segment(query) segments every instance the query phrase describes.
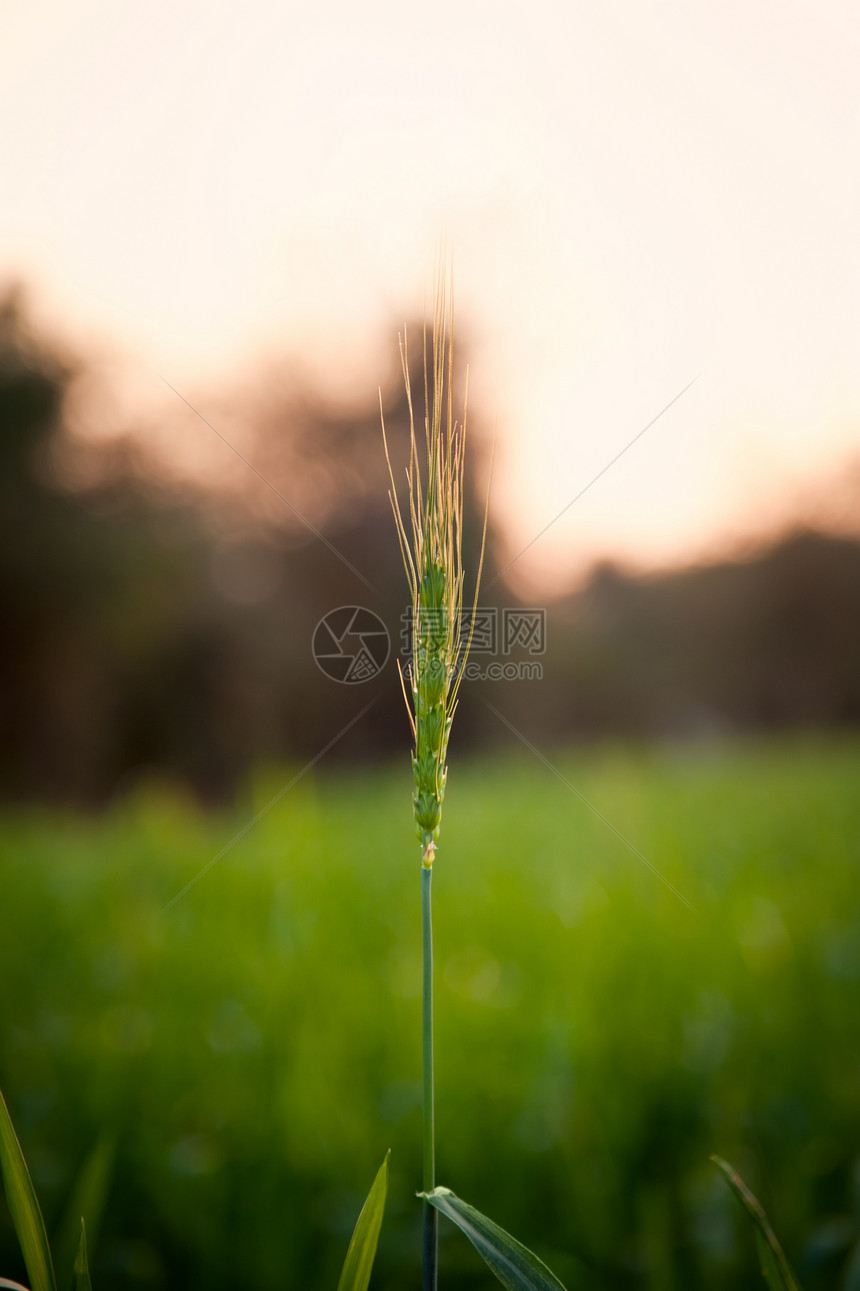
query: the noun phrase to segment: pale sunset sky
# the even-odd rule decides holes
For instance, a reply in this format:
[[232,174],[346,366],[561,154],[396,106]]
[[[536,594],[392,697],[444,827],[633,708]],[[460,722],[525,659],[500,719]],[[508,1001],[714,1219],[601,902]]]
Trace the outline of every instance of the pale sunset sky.
[[161,376],[195,400],[261,353],[299,352],[325,382],[334,353],[371,400],[386,371],[398,320],[421,312],[441,234],[454,246],[457,316],[470,337],[472,404],[499,439],[494,505],[516,554],[684,388],[696,381],[530,550],[517,565],[523,585],[549,588],[604,554],[641,566],[701,558],[775,523],[846,479],[860,449],[860,10],[849,4],[627,2],[498,4],[256,3],[34,0],[5,8],[0,21],[0,282],[29,282],[36,312],[83,349],[100,354],[146,417],[174,398]]

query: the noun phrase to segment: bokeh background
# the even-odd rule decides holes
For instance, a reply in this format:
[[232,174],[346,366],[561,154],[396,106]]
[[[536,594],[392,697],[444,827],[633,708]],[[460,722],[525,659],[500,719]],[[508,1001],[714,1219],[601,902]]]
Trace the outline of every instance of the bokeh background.
[[[333,1286],[360,1201],[389,1145],[393,1184],[374,1285],[417,1282],[420,1160],[418,900],[410,815],[409,734],[396,669],[405,599],[379,427],[379,392],[396,461],[408,433],[397,334],[408,334],[413,385],[420,391],[423,312],[440,254],[454,256],[459,404],[468,378],[472,573],[492,473],[484,607],[545,611],[545,652],[512,651],[510,661],[540,664],[541,677],[468,681],[458,714],[437,876],[439,1177],[540,1252],[571,1288],[755,1287],[751,1236],[707,1155],[729,1156],[759,1191],[808,1287],[860,1286],[860,1067],[855,1020],[860,1000],[860,364],[858,20],[850,6],[530,5],[527,11],[470,4],[410,12],[392,6],[39,3],[0,18],[4,132],[0,144],[0,798],[0,1076],[62,1261],[82,1197],[92,1209],[93,1277],[117,1288]],[[393,647],[385,669],[362,685],[338,685],[316,667],[310,641],[323,614],[353,604],[375,611]],[[456,1234],[443,1232],[442,1277],[450,1288],[486,1285],[489,1275]],[[0,1235],[3,1275],[25,1276],[5,1209]]]

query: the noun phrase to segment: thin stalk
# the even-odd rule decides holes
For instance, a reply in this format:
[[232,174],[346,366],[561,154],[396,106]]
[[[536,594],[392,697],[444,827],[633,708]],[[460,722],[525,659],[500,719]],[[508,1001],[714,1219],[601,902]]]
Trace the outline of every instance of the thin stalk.
[[[423,864],[421,871],[422,883],[423,983],[423,1192],[431,1192],[435,1186],[435,1121],[434,1098],[433,1013],[433,965],[431,891],[432,867]],[[425,1200],[423,1204],[423,1291],[436,1291],[438,1254],[438,1212]]]

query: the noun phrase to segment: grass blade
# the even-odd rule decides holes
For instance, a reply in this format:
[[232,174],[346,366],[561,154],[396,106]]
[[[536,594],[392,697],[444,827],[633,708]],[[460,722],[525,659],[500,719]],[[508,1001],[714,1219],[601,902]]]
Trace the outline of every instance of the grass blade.
[[366,1291],[369,1283],[383,1217],[388,1187],[390,1149],[377,1174],[354,1229],[338,1285],[338,1291]]
[[80,1226],[84,1216],[88,1225],[86,1242],[88,1258],[96,1248],[113,1166],[116,1142],[113,1134],[102,1134],[85,1160],[75,1181],[60,1224],[53,1234],[52,1246],[57,1266],[65,1277],[65,1270],[73,1267],[80,1242]]
[[497,1225],[446,1188],[438,1187],[428,1193],[420,1194],[459,1228],[469,1239],[501,1283],[510,1291],[565,1291],[563,1285],[540,1259]]
[[81,1217],[80,1238],[74,1264],[73,1291],[92,1291],[88,1262],[85,1223]]
[[8,1205],[30,1281],[31,1291],[57,1291],[50,1250],[43,1219],[31,1178],[3,1096],[0,1091],[0,1164]]
[[764,1209],[733,1167],[719,1156],[714,1155],[710,1158],[721,1170],[727,1181],[755,1225],[756,1242],[762,1274],[772,1291],[801,1291],[783,1250],[769,1222]]

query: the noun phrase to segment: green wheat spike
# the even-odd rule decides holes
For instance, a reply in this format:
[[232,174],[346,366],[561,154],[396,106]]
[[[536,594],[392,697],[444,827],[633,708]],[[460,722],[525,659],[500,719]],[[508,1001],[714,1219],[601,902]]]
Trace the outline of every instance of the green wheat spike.
[[[464,401],[462,422],[455,421],[453,411],[454,338],[452,300],[441,271],[437,273],[429,373],[426,325],[424,339],[425,406],[425,444],[420,451],[416,434],[405,329],[399,340],[410,425],[409,465],[406,471],[409,531],[404,521],[386,442],[385,447],[391,483],[390,496],[412,600],[412,656],[408,674],[412,703],[408,704],[413,734],[414,815],[424,868],[431,868],[439,833],[446,781],[448,741],[474,622],[474,614],[464,635],[463,600],[462,530],[467,396]],[[486,517],[475,591],[476,606],[486,535]]]

